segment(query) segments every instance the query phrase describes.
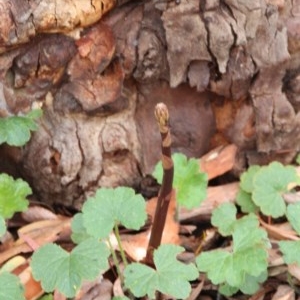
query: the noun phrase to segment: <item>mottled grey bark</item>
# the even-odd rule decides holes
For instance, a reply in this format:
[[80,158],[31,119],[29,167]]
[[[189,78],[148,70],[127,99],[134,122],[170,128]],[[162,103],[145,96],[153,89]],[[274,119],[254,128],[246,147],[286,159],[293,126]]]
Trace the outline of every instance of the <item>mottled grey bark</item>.
[[99,186],[138,185],[143,175],[151,172],[160,155],[160,139],[153,115],[153,108],[157,102],[164,101],[170,109],[174,151],[179,151],[198,158],[210,148],[221,144],[234,143],[239,147],[240,156],[236,168],[240,170],[252,163],[266,163],[275,158],[289,163],[299,150],[300,140],[299,124],[300,58],[300,1],[228,0],[201,1],[197,0],[128,2],[118,6],[112,1],[97,1],[69,0],[63,5],[58,1],[11,1],[1,0],[0,5],[1,14],[0,33],[0,79],[1,87],[0,112],[2,116],[25,112],[35,105],[42,105],[44,112],[39,129],[25,148],[15,153],[2,146],[2,172],[12,162],[17,164],[18,170],[31,184],[41,201],[79,207],[84,199]]

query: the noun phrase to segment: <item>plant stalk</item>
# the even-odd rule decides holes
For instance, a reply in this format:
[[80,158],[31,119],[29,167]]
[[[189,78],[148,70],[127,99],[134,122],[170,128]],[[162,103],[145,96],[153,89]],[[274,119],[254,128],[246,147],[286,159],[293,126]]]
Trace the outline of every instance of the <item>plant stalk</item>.
[[128,264],[128,262],[123,248],[121,242],[119,231],[118,225],[116,224],[115,223],[114,230],[117,241],[120,252],[121,257],[124,264],[124,266],[125,268]]
[[153,258],[153,254],[154,250],[158,248],[161,243],[162,236],[166,220],[169,204],[171,199],[174,171],[173,161],[171,155],[171,139],[169,123],[169,113],[167,107],[164,103],[158,103],[155,108],[155,116],[158,123],[159,129],[161,136],[162,142],[161,146],[162,154],[163,177],[161,186],[158,197],[157,204],[150,237],[145,260],[145,263],[151,266],[154,266]]
[[110,249],[110,251],[112,255],[113,261],[116,267],[119,278],[120,276],[120,278],[122,286],[124,281],[123,279],[123,275],[120,268],[118,259],[117,258],[115,251],[108,237],[107,241]]

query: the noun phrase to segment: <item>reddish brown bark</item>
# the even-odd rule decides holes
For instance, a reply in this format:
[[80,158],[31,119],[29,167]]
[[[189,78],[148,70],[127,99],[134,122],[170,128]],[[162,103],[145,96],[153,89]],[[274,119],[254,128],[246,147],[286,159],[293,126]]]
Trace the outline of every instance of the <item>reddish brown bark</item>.
[[[44,113],[39,130],[34,134],[30,143],[16,154],[9,150],[0,156],[0,171],[16,170],[29,181],[41,200],[79,207],[84,199],[99,186],[138,185],[142,176],[152,171],[154,164],[160,159],[159,135],[154,128],[155,124],[152,112],[156,102],[165,101],[170,109],[174,151],[180,151],[192,156],[200,157],[212,147],[232,143],[238,147],[239,157],[234,168],[238,171],[253,163],[265,163],[273,159],[290,162],[299,150],[300,134],[299,128],[300,24],[300,5],[298,0],[281,2],[259,0],[251,1],[242,0],[204,1],[197,0],[128,2],[113,8],[114,2],[76,0],[68,1],[63,5],[58,1],[39,1],[1,0],[0,5],[1,21],[0,28],[0,78],[1,86],[0,111],[2,116],[26,112],[37,102],[43,105]],[[11,163],[18,166],[12,170]]]

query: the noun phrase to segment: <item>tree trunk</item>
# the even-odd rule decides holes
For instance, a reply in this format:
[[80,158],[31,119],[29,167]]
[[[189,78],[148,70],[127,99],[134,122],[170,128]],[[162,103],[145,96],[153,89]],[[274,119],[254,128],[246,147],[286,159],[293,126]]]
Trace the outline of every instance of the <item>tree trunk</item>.
[[234,142],[240,150],[235,169],[238,173],[250,164],[263,164],[275,159],[290,163],[299,150],[300,138],[300,9],[300,0],[222,0],[134,1],[119,3],[109,0],[30,1],[18,0],[0,0],[1,23],[0,28],[0,74],[1,88],[0,111],[2,116],[27,112],[33,107],[42,106],[44,113],[38,130],[24,149],[17,150],[2,146],[0,171],[18,172],[27,179],[40,199],[45,202],[80,207],[83,200],[99,186],[115,186],[119,185],[138,186],[143,176],[151,172],[160,155],[160,138],[153,114],[155,104],[162,101],[169,106],[174,149],[190,156],[199,157],[213,147]]

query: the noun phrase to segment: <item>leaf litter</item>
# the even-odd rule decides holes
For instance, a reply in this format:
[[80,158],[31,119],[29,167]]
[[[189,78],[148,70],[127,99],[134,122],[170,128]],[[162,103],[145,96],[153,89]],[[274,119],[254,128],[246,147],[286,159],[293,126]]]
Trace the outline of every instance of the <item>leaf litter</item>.
[[[300,281],[300,268],[293,252],[299,253],[299,205],[296,198],[289,202],[284,201],[289,198],[289,188],[284,185],[278,185],[272,191],[280,204],[279,211],[269,212],[276,217],[284,212],[281,200],[285,203],[286,219],[276,219],[272,223],[262,215],[258,218],[251,217],[245,218],[231,203],[236,203],[240,188],[251,196],[254,193],[251,206],[241,211],[255,211],[260,204],[260,199],[254,194],[255,185],[259,189],[263,189],[263,184],[253,182],[253,175],[258,171],[257,167],[250,169],[249,175],[241,176],[241,183],[235,182],[208,187],[206,197],[202,204],[192,209],[182,208],[176,209],[174,192],[169,210],[163,238],[163,244],[174,244],[170,248],[166,245],[168,251],[184,252],[177,256],[185,262],[194,261],[198,254],[207,250],[220,251],[219,255],[231,261],[227,268],[215,259],[206,267],[216,272],[215,285],[206,277],[195,275],[195,270],[189,270],[188,281],[195,280],[192,286],[192,292],[188,299],[214,299],[220,295],[217,291],[235,291],[235,285],[244,277],[243,291],[249,291],[248,282],[256,283],[259,287],[250,299],[295,299]],[[90,234],[82,232],[80,225],[84,221],[80,213],[74,218],[56,214],[42,206],[35,205],[34,208],[28,207],[28,213],[32,208],[32,213],[38,217],[28,218],[18,214],[20,224],[17,233],[12,225],[15,217],[8,224],[8,231],[2,238],[0,249],[1,276],[10,282],[20,284],[20,290],[15,290],[12,299],[45,299],[67,299],[58,292],[48,295],[44,294],[48,287],[43,287],[32,278],[32,271],[28,261],[36,259],[30,255],[36,251],[34,255],[39,259],[39,251],[48,251],[49,263],[53,249],[48,249],[48,242],[56,242],[55,251],[59,251],[65,264],[72,268],[68,262],[76,246],[73,241],[86,240],[91,243],[99,243],[94,240],[89,240],[89,235],[95,235],[95,230],[91,229]],[[114,282],[116,279],[111,261],[109,266],[103,266],[105,274],[94,274],[95,279],[85,282],[75,297],[72,279],[63,274],[68,270],[62,270],[61,274],[68,289],[67,295],[76,299],[112,299]],[[232,168],[237,148],[230,145],[224,148],[218,148],[205,155],[198,163],[207,173],[208,178],[212,179],[227,172]],[[137,262],[143,258],[149,240],[150,224],[144,226],[139,232],[121,229],[121,237],[125,251],[130,259]],[[243,245],[245,252],[248,248],[254,240],[257,249],[249,257],[249,266],[239,262],[239,253],[235,254],[235,244]],[[152,220],[157,197],[145,201],[148,219]],[[262,271],[252,256],[261,257],[262,261],[267,262],[269,274]],[[154,288],[167,293],[168,286],[158,287],[150,284],[143,293],[153,295]],[[239,225],[244,219],[250,227],[254,226],[252,232],[239,232]],[[240,277],[229,273],[232,266],[244,267]],[[244,299],[244,295],[240,292],[230,297],[221,296],[225,299]],[[189,292],[184,287],[178,291],[178,298],[188,296]],[[290,170],[286,170],[285,177],[295,182],[295,177]],[[199,270],[204,268],[205,257],[197,260]],[[270,238],[272,248],[266,243],[263,228]],[[111,242],[117,250],[118,246],[111,235]],[[216,207],[220,207],[223,203],[227,203],[222,209],[213,211]],[[38,277],[48,275],[42,269]],[[141,216],[139,223],[145,222],[145,216]],[[90,269],[95,261],[85,265]],[[132,229],[139,227],[135,224],[129,224]],[[71,222],[74,230],[71,240]],[[219,227],[222,237],[217,231],[215,227]],[[295,243],[296,247],[291,247],[289,243]],[[176,276],[168,273],[167,278]],[[241,252],[241,256],[249,255]],[[223,274],[227,279],[219,277]],[[125,272],[131,272],[131,267]],[[174,273],[178,272],[174,266]],[[152,269],[147,271],[156,272]]]

